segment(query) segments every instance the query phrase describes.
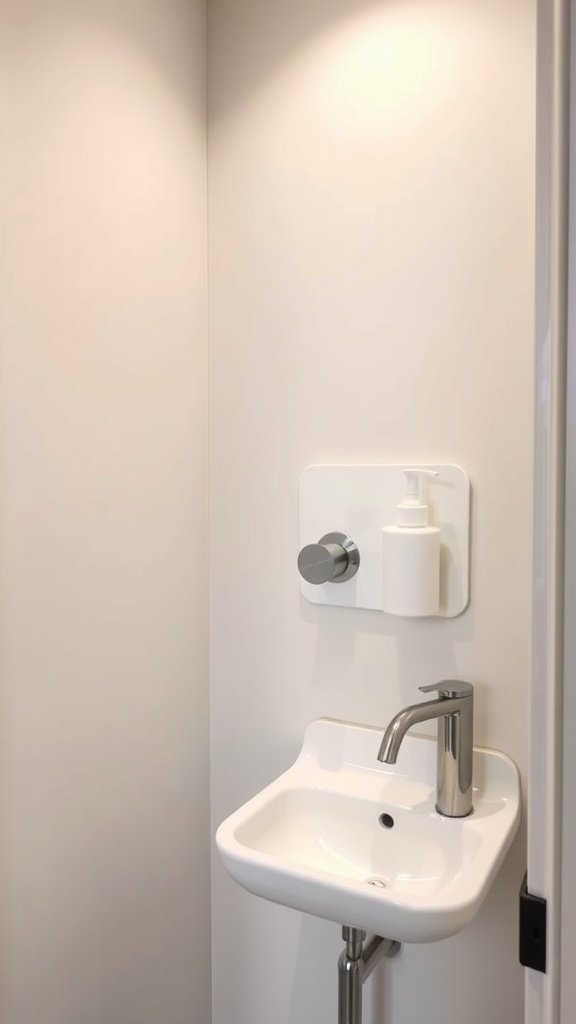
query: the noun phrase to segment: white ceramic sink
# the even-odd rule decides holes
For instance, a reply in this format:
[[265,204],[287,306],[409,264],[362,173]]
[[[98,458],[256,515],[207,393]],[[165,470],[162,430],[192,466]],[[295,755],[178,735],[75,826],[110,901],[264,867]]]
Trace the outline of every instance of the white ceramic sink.
[[[406,736],[396,766],[381,765],[377,760],[382,730],[325,719],[309,725],[300,755],[291,768],[222,823],[215,838],[225,867],[235,880],[255,895],[299,910],[400,941],[425,942],[444,938],[462,929],[476,914],[516,833],[520,816],[520,787],[517,768],[509,758],[497,751],[474,749],[474,812],[465,819],[441,817],[435,809],[436,773],[436,743],[429,739]],[[383,814],[394,820],[391,828],[382,823]]]

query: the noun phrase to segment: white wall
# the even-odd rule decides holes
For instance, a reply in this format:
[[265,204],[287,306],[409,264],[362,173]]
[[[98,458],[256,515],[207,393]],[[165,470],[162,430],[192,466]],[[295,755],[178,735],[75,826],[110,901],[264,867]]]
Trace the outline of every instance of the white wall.
[[[306,724],[321,714],[383,725],[396,710],[417,697],[417,685],[456,674],[477,684],[476,741],[504,749],[526,769],[526,703],[530,648],[535,9],[532,0],[406,0],[402,3],[361,0],[214,0],[211,6],[210,250],[211,254],[212,780],[213,825],[287,766],[297,753]],[[474,485],[472,603],[461,619],[437,623],[393,621],[375,613],[313,607],[300,599],[296,568],[298,474],[309,462],[455,461],[468,469]],[[335,1019],[338,927],[256,900],[236,887],[214,862],[213,903],[215,1024],[331,1024]],[[374,1023],[485,1024],[485,1020],[521,1024],[523,975],[517,961],[517,893],[526,857],[520,840],[474,926],[441,945],[407,948],[375,983]]]
[[0,13],[0,808],[0,1018],[5,1024],[204,1024],[210,1019],[207,777],[205,175],[205,17],[201,0],[123,1],[4,0]]

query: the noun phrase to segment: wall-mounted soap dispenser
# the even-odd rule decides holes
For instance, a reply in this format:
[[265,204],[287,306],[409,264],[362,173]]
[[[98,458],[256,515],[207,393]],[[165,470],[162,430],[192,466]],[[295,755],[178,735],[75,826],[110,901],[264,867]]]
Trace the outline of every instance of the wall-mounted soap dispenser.
[[[394,616],[450,618],[462,614],[469,601],[471,484],[465,469],[451,463],[344,465],[312,465],[303,470],[300,482],[299,568],[301,593],[310,603],[376,610],[391,613],[384,627],[394,629]],[[356,552],[352,560],[348,546],[353,543]]]
[[429,524],[429,506],[421,498],[421,477],[438,477],[438,472],[425,469],[404,469],[405,493],[403,499],[396,507],[396,524],[383,528],[383,611],[397,616],[420,617],[438,615],[440,606],[440,528]]

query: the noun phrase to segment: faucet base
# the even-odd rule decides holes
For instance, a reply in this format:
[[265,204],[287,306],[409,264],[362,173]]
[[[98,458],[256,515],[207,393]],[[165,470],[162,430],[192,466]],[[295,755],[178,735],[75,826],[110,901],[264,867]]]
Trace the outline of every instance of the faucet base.
[[458,814],[454,813],[448,813],[444,810],[442,810],[436,803],[435,808],[436,812],[443,817],[448,818],[463,818],[471,816],[474,812],[474,808],[472,807],[468,810]]

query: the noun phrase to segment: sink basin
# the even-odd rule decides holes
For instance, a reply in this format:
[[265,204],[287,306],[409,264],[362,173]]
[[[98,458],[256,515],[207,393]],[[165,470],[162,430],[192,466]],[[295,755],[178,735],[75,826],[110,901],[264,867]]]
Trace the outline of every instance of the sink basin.
[[472,920],[488,891],[517,830],[520,817],[520,787],[517,767],[503,753],[485,749],[474,749],[474,811],[468,818],[443,818],[435,809],[436,775],[436,741],[407,735],[395,766],[380,764],[376,758],[383,730],[323,718],[309,725],[300,754],[292,767],[223,822],[217,831],[216,843],[226,869],[235,880],[255,895],[323,918],[402,941],[425,942],[442,939],[459,931]]

